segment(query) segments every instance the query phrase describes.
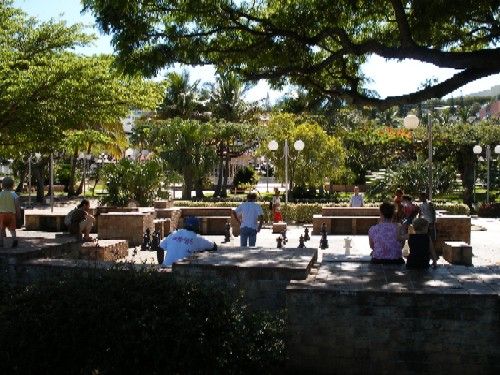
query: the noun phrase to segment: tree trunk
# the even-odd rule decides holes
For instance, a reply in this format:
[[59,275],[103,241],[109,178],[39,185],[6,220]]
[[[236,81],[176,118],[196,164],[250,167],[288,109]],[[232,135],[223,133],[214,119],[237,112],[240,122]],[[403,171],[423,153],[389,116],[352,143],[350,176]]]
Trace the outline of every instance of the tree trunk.
[[36,189],[36,202],[41,203],[45,202],[44,201],[44,188],[43,169],[44,163],[41,161],[37,163],[32,163],[32,174],[35,181]]
[[217,184],[215,188],[214,195],[214,197],[218,197],[221,196],[222,186],[223,172],[224,162],[222,154],[219,159],[218,166],[217,171],[218,169],[218,175]]
[[182,199],[189,200],[191,200],[191,193],[193,186],[193,173],[191,169],[185,169],[183,175],[184,179],[184,183],[182,193]]
[[224,173],[222,187],[220,196],[224,198],[227,197],[227,189],[229,173],[230,166],[230,162],[231,158],[229,154],[230,153],[226,154],[226,155],[224,167]]
[[201,199],[204,197],[203,190],[203,178],[198,178],[200,179],[197,179],[195,184],[196,196],[197,199]]
[[459,155],[460,159],[459,170],[462,180],[462,185],[464,189],[463,198],[463,202],[472,208],[473,202],[473,194],[475,181],[474,180],[475,156],[470,149],[470,147],[466,148],[468,149],[463,149]]
[[15,189],[16,193],[21,193],[23,189],[23,184],[28,174],[28,170],[26,167],[19,170],[19,183]]
[[76,167],[78,155],[78,150],[79,149],[75,148],[71,158],[71,168],[67,191],[68,191],[68,197],[71,197],[76,195],[75,190],[75,186]]

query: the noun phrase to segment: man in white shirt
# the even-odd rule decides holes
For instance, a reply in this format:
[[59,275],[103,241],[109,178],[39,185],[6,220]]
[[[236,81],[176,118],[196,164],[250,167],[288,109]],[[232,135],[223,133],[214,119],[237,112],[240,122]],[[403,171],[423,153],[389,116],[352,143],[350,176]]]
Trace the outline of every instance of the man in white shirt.
[[256,203],[257,195],[254,191],[247,195],[247,201],[238,206],[232,213],[232,216],[237,220],[240,225],[240,246],[242,247],[255,246],[256,240],[256,236],[262,227],[263,221],[263,211],[260,205]]
[[350,207],[362,207],[364,206],[363,195],[359,193],[359,190],[358,186],[355,186],[354,189],[354,193],[351,197],[350,203]]
[[173,232],[160,242],[160,248],[167,252],[162,264],[165,266],[171,266],[173,262],[187,257],[197,252],[208,250],[217,250],[217,247],[215,243],[207,240],[195,232],[198,230],[199,220],[195,217],[186,217],[184,220],[184,228]]

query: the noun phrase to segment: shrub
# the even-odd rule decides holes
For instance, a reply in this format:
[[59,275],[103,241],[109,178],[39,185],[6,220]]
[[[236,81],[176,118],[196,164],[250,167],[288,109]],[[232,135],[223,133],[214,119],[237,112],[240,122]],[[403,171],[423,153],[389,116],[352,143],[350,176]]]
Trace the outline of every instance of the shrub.
[[470,209],[466,204],[460,203],[435,203],[435,208],[438,210],[444,210],[448,212],[448,214],[457,215],[469,215],[470,213]]
[[495,218],[499,218],[500,216],[500,203],[492,203],[488,204],[484,203],[478,207],[478,216],[482,217]]
[[255,170],[251,167],[248,166],[241,168],[236,171],[233,181],[233,185],[234,187],[238,187],[245,184],[254,185],[257,183],[258,179],[256,175]]
[[6,374],[133,374],[202,373],[232,373],[270,372],[283,361],[283,321],[281,317],[249,312],[239,298],[235,298],[219,285],[203,285],[196,282],[182,282],[157,274],[117,271],[110,271],[97,277],[85,278],[79,277],[58,281],[39,283],[13,293],[7,302],[0,305],[0,372]]
[[[427,190],[428,172],[428,164],[424,161],[412,161],[386,170],[385,173],[378,173],[367,182],[367,194],[372,197],[382,201],[393,198],[396,188],[401,187],[405,193],[417,197],[420,192]],[[451,191],[455,187],[456,171],[451,165],[444,163],[435,163],[433,170],[433,191],[436,193],[443,193]]]
[[161,162],[154,160],[150,160],[143,162],[138,162],[126,159],[122,159],[117,164],[108,164],[103,168],[102,175],[107,184],[108,195],[102,198],[101,203],[113,206],[126,206],[129,202],[134,201],[141,206],[147,206],[151,205],[158,194],[165,179],[165,175]]

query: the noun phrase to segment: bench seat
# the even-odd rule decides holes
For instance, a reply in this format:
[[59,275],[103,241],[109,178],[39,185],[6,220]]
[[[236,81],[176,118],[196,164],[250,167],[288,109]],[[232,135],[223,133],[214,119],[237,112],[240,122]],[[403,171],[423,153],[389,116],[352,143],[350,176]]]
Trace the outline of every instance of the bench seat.
[[329,234],[338,234],[336,235],[349,234],[353,235],[360,234],[367,234],[370,227],[378,223],[379,216],[331,216],[313,215],[313,230],[312,234],[317,235],[321,234],[321,228],[323,223],[325,223],[327,232]]

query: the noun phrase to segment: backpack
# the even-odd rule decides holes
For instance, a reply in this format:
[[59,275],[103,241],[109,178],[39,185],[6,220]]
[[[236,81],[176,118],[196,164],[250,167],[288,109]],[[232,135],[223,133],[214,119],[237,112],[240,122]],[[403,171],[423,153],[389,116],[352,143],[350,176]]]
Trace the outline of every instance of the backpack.
[[64,223],[68,228],[71,224],[71,221],[73,213],[76,211],[76,208],[72,210],[68,212],[68,213],[64,218]]

